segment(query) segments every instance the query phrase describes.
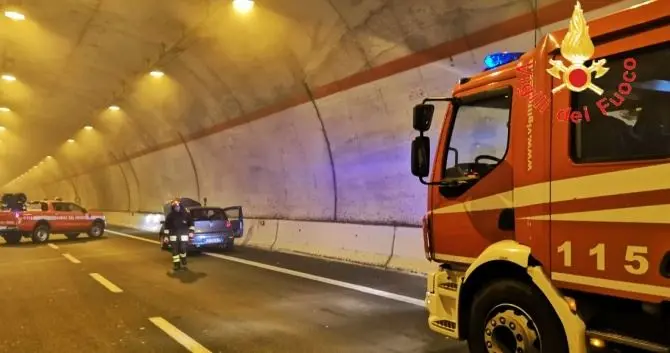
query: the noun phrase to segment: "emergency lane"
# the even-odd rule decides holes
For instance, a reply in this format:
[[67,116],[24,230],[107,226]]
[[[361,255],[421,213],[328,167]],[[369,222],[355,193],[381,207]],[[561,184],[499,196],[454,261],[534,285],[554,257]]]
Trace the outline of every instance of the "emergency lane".
[[[320,282],[206,255],[189,257],[189,271],[172,272],[170,253],[159,250],[158,244],[116,235],[109,232],[103,241],[97,242],[64,244],[60,247],[93,268],[123,290],[123,294],[143,303],[154,315],[159,316],[211,351],[238,352],[380,352],[428,352],[463,353],[468,351],[460,344],[446,340],[427,329],[425,309],[421,306],[383,297],[386,288],[379,288],[382,295],[373,295],[327,283]],[[391,275],[397,282],[390,286],[400,288],[403,280],[413,284],[424,282],[423,278],[349,265],[334,264],[342,277],[360,278],[362,273],[371,278],[370,282],[384,283],[385,275]],[[273,265],[291,267],[306,267],[297,259],[278,263],[275,257]],[[156,235],[134,231],[134,236],[155,241]],[[238,248],[232,255],[248,254],[258,257],[257,253]],[[406,294],[413,292],[417,301],[423,300],[417,289],[405,289]],[[300,257],[306,264],[327,262]],[[315,267],[313,272],[324,272],[329,266]]]
[[[73,242],[55,235],[55,240],[49,245],[34,245],[29,242],[9,246],[0,240],[0,277],[2,281],[0,288],[0,352],[171,352],[179,351],[180,346],[148,321],[148,308],[131,297],[116,295],[103,287],[89,276],[94,272],[85,262],[75,263],[64,257],[61,244]],[[78,243],[83,245],[104,240],[81,239]]]

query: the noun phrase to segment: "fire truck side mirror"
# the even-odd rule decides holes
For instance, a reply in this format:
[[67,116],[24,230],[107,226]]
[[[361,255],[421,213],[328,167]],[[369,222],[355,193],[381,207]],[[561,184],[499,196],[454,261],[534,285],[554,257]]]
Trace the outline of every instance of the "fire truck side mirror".
[[411,152],[411,164],[412,174],[417,177],[421,178],[429,176],[430,156],[430,139],[426,136],[418,136],[412,141]]
[[417,131],[421,132],[425,132],[429,130],[431,125],[432,119],[434,112],[435,106],[430,104],[418,104],[414,106],[413,113],[413,128]]

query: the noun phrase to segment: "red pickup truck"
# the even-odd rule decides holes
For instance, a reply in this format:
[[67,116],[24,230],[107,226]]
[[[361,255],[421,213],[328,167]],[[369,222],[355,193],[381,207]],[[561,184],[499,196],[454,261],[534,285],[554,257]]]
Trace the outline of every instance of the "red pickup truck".
[[6,210],[0,211],[0,234],[8,244],[15,244],[20,242],[22,237],[31,238],[33,243],[43,243],[48,241],[51,233],[64,233],[70,240],[78,237],[80,233],[87,233],[89,237],[98,238],[103,235],[106,223],[104,215],[99,212],[89,212],[84,208],[72,202],[56,201],[34,201],[25,204],[25,210],[18,211],[14,210]]

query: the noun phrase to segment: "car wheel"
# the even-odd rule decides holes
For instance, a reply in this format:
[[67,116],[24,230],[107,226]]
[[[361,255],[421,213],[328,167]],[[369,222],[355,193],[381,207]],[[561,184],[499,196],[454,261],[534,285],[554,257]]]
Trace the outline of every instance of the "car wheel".
[[536,353],[559,352],[567,352],[568,348],[562,324],[555,313],[553,308],[541,292],[533,286],[517,280],[505,279],[494,282],[480,290],[475,296],[471,307],[467,337],[470,353],[508,352],[529,352]]
[[32,242],[36,244],[38,244],[43,243],[48,241],[50,236],[50,229],[48,225],[44,224],[38,224],[40,225],[36,226],[32,233],[31,238]]
[[77,238],[80,234],[81,233],[66,233],[65,235],[69,240],[73,240]]
[[88,232],[88,236],[92,238],[101,238],[104,233],[104,225],[101,221],[98,221],[94,222],[91,228]]

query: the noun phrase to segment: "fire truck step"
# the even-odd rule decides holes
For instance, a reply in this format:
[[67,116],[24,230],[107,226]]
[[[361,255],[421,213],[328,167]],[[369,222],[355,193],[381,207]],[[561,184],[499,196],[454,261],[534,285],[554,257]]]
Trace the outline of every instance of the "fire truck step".
[[457,291],[458,289],[458,284],[454,282],[449,282],[445,283],[442,283],[437,286],[443,289],[453,291]]
[[435,320],[437,321],[432,321],[431,324],[437,327],[445,330],[454,331],[456,327],[456,323],[452,321],[448,320]]
[[609,344],[634,348],[649,352],[670,353],[670,347],[660,344],[612,332],[593,330],[587,330],[586,335],[589,341],[593,342],[593,340],[600,340],[604,341],[606,345]]

